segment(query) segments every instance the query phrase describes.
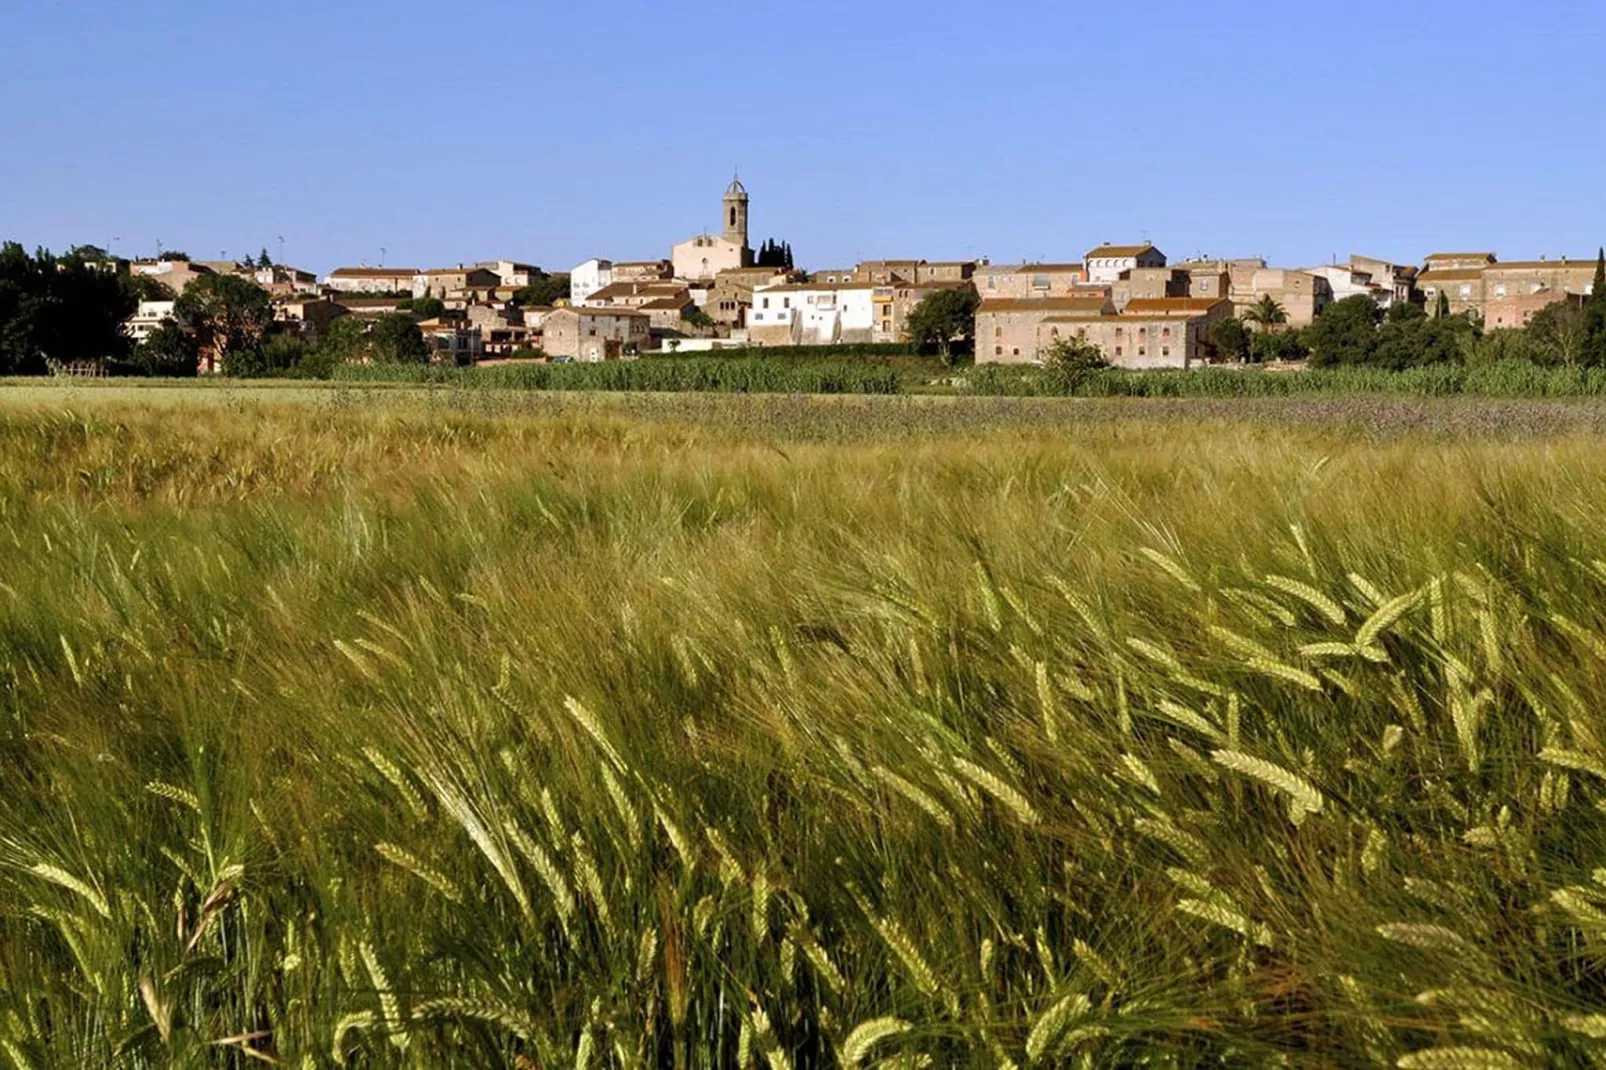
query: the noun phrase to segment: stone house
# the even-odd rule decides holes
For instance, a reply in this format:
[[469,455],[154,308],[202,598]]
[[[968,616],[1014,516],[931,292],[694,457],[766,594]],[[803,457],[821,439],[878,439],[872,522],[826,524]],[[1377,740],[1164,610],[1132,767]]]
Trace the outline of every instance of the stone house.
[[539,267],[524,263],[507,260],[495,260],[477,263],[475,267],[491,271],[498,277],[498,286],[510,289],[516,289],[534,284],[537,281],[546,277],[546,273]]
[[1287,322],[1290,327],[1297,328],[1309,325],[1333,299],[1333,291],[1327,279],[1309,272],[1282,268],[1262,268],[1253,274],[1248,293],[1235,293],[1232,298],[1236,314],[1241,315],[1264,297],[1270,297],[1282,306],[1287,315]]
[[978,307],[975,330],[976,363],[1033,363],[1041,360],[1041,354],[1062,336],[1074,335],[1076,327],[1085,328],[1102,317],[1116,315],[1115,306],[1106,297],[984,297]]
[[1110,285],[1111,298],[1119,312],[1135,299],[1178,297],[1189,297],[1190,276],[1186,271],[1165,267],[1145,267],[1128,269],[1122,272],[1118,280]]
[[674,277],[672,261],[659,259],[643,261],[619,261],[613,263],[611,282],[633,282],[666,281]]
[[1188,368],[1207,363],[1212,353],[1208,335],[1215,324],[1233,315],[1233,304],[1225,299],[1182,298],[1135,298],[1115,320],[1101,319],[1087,337],[1102,350],[1112,365],[1129,368]]
[[1415,267],[1396,264],[1382,259],[1351,253],[1349,266],[1356,272],[1362,272],[1370,276],[1371,285],[1379,287],[1387,295],[1380,298],[1380,304],[1386,308],[1399,304],[1409,303],[1412,299],[1416,273]]
[[953,279],[918,282],[895,281],[889,284],[876,285],[872,292],[873,317],[872,322],[872,341],[879,343],[897,343],[906,341],[908,316],[932,292],[951,289],[974,290],[970,280]]
[[656,298],[635,307],[649,315],[649,329],[654,332],[676,331],[685,326],[685,316],[695,307],[695,303],[687,291],[683,290],[677,295]]
[[1028,363],[1041,361],[1046,351],[1061,339],[1078,338],[1096,347],[1113,366],[1138,369],[1187,368],[1207,362],[1211,353],[1208,334],[1215,323],[1232,315],[1232,303],[1223,299],[1170,297],[1133,299],[1124,311],[1116,313],[1113,302],[1090,298],[1012,299],[983,300],[977,318],[977,362]]
[[415,276],[411,284],[412,293],[415,298],[430,297],[445,299],[455,291],[469,291],[480,292],[492,290],[499,286],[500,280],[494,272],[484,268],[460,266],[453,268],[437,268],[422,272]]
[[740,327],[745,325],[755,289],[759,287],[804,282],[809,276],[803,271],[781,271],[772,267],[729,268],[717,275],[702,306],[704,310],[715,322],[731,327]]
[[1486,301],[1483,267],[1441,268],[1428,267],[1417,276],[1417,285],[1423,294],[1430,314],[1436,310],[1441,294],[1447,298],[1450,314],[1471,313],[1481,317],[1484,313]]
[[1571,259],[1563,257],[1557,260],[1547,260],[1493,263],[1483,269],[1486,302],[1491,306],[1496,302],[1527,295],[1550,293],[1553,300],[1560,300],[1565,295],[1588,295],[1592,293],[1596,263],[1594,259]]
[[686,297],[689,290],[683,281],[617,281],[589,295],[581,304],[587,307],[640,307],[650,302],[666,298]]
[[948,261],[932,262],[912,260],[869,260],[860,262],[854,273],[854,281],[886,284],[899,282],[917,284],[936,282],[962,282],[971,278],[976,268],[975,261]]
[[1423,271],[1456,270],[1480,270],[1497,262],[1496,256],[1490,252],[1452,252],[1448,253],[1433,253],[1424,259]]
[[973,274],[973,281],[979,294],[984,298],[1040,298],[1065,295],[1087,281],[1083,265],[1079,263],[1025,263],[1017,265],[978,265]]
[[1484,323],[1485,329],[1519,328],[1526,327],[1536,313],[1553,304],[1565,303],[1577,308],[1582,308],[1588,299],[1585,295],[1574,293],[1560,293],[1548,290],[1512,293],[1508,296],[1488,298],[1485,309]]
[[274,319],[280,323],[294,325],[298,333],[310,343],[316,343],[323,335],[334,320],[347,314],[348,310],[334,301],[325,297],[302,296],[276,300],[273,304]]
[[597,362],[637,354],[647,349],[650,341],[650,315],[638,309],[613,307],[603,308],[556,308],[544,319],[542,348],[549,357],[568,357],[585,362]]
[[478,360],[484,351],[481,331],[458,319],[433,318],[420,321],[418,327],[431,351],[432,363],[455,365],[469,365]]

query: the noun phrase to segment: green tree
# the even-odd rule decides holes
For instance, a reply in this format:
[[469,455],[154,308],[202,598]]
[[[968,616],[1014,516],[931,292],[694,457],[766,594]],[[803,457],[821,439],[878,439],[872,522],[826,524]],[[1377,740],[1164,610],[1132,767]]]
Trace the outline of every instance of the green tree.
[[58,258],[43,248],[30,255],[18,244],[10,241],[0,248],[0,374],[39,374],[45,371],[47,358],[71,362],[123,358],[129,351],[129,342],[122,330],[123,321],[133,312],[138,302],[115,274],[105,270],[101,261],[72,254]]
[[168,284],[155,276],[133,273],[123,277],[124,287],[136,301],[165,301],[176,300],[176,294]]
[[1263,332],[1288,322],[1288,315],[1284,307],[1269,294],[1264,294],[1241,315],[1244,321],[1255,325]]
[[570,281],[568,273],[554,273],[541,278],[527,286],[519,288],[513,295],[513,303],[521,307],[545,307],[554,305],[558,300],[567,299],[570,291]]
[[1532,341],[1537,356],[1542,362],[1570,366],[1578,364],[1584,359],[1589,338],[1587,310],[1573,302],[1557,301],[1536,312],[1527,325],[1526,332]]
[[1309,356],[1309,349],[1304,340],[1304,332],[1296,329],[1270,332],[1257,332],[1250,337],[1250,359],[1255,363],[1285,362],[1302,360]]
[[1093,373],[1110,366],[1100,348],[1080,337],[1059,338],[1042,353],[1043,365],[1049,376],[1062,393],[1073,394]]
[[256,266],[260,268],[270,268],[274,265],[265,246],[261,251],[256,261]]
[[1412,302],[1395,302],[1388,309],[1385,315],[1385,321],[1389,323],[1395,323],[1425,319],[1427,314],[1421,306]]
[[432,353],[415,320],[410,316],[400,313],[392,313],[377,317],[368,333],[369,349],[374,361],[380,363],[428,363]]
[[175,313],[193,331],[204,355],[208,353],[225,374],[259,374],[261,341],[273,317],[268,293],[252,280],[241,275],[202,275],[190,284],[176,302]]
[[1239,319],[1230,316],[1219,321],[1210,329],[1209,340],[1219,356],[1223,358],[1244,361],[1248,359],[1250,354],[1250,334]]
[[1449,316],[1430,319],[1413,319],[1384,324],[1378,332],[1368,363],[1392,370],[1436,364],[1462,363],[1478,339],[1477,326],[1465,316]]
[[431,357],[431,351],[415,320],[406,313],[389,313],[370,320],[355,316],[344,316],[333,321],[325,332],[319,347],[320,356],[332,363],[427,363]]
[[1440,290],[1437,296],[1433,318],[1438,319],[1446,318],[1451,315],[1451,306],[1447,291]]
[[952,362],[954,342],[970,343],[974,341],[976,311],[980,300],[973,289],[965,287],[936,290],[926,296],[909,314],[905,328],[908,338],[918,346],[934,345],[945,363]]
[[410,311],[416,319],[422,320],[438,318],[446,313],[446,306],[441,299],[431,296],[412,299],[408,308],[403,310],[398,303],[398,311]]
[[1371,363],[1377,347],[1378,324],[1382,312],[1371,297],[1363,294],[1345,298],[1326,306],[1304,333],[1311,353],[1310,360],[1313,367]]
[[685,312],[682,317],[687,324],[696,329],[703,330],[713,329],[715,322],[703,309],[694,305]]
[[175,322],[169,321],[154,328],[134,349],[132,360],[145,376],[192,377],[197,374],[200,357],[200,351],[193,333]]
[[1582,356],[1583,362],[1592,366],[1606,366],[1606,248],[1602,248],[1598,257],[1591,292],[1584,309],[1586,339]]

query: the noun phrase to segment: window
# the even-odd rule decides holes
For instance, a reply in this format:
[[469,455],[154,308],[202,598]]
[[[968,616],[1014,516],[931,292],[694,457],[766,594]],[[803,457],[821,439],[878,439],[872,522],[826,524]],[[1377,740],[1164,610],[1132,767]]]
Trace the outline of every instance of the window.
[[790,298],[783,298],[783,308],[790,309]]
[[1146,347],[1142,346],[1138,346],[1138,355],[1139,357],[1146,355]]
[[1003,332],[1001,326],[995,326],[994,335],[995,339],[996,338],[1002,337]]
[[1124,336],[1124,328],[1118,325],[1115,330],[1115,337],[1118,339],[1122,339]]
[[995,346],[995,355],[1002,355],[1003,350],[1001,346]]
[[766,309],[770,308],[770,300],[768,297],[764,297],[762,307]]
[[987,281],[987,288],[990,290],[996,290],[996,278],[992,276],[988,276]]
[[1169,357],[1170,355],[1170,346],[1162,346],[1162,356]]
[[1171,328],[1168,326],[1162,329],[1162,339],[1169,339],[1172,333]]
[[1471,299],[1473,288],[1471,284],[1462,284],[1460,288],[1460,295],[1462,299]]
[[1495,287],[1495,296],[1498,298],[1505,298],[1507,295],[1507,286],[1504,284],[1500,284]]
[[1118,357],[1123,355],[1123,348],[1120,344],[1115,347],[1115,355]]

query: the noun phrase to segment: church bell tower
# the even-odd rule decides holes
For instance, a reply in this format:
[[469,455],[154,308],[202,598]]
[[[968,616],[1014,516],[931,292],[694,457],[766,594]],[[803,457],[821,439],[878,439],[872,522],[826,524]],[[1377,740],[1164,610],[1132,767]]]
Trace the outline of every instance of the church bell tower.
[[733,179],[723,196],[723,238],[744,250],[744,261],[750,259],[748,222],[749,212],[749,195],[738,177]]

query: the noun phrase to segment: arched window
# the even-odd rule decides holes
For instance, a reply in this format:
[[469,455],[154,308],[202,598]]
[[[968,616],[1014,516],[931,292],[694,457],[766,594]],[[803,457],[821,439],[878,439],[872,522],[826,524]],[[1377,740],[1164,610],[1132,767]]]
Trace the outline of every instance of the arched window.
[[730,208],[730,225],[734,227],[736,224],[736,208],[732,205]]

